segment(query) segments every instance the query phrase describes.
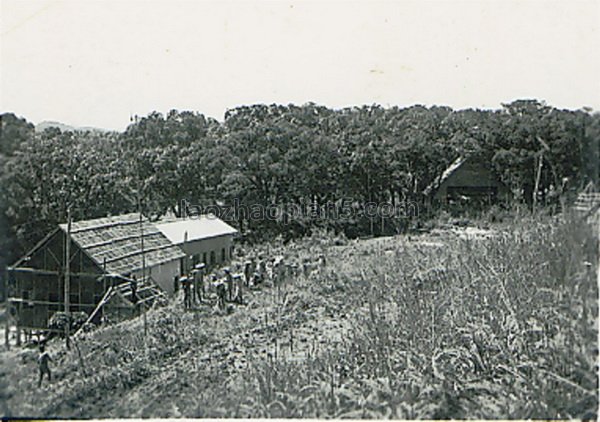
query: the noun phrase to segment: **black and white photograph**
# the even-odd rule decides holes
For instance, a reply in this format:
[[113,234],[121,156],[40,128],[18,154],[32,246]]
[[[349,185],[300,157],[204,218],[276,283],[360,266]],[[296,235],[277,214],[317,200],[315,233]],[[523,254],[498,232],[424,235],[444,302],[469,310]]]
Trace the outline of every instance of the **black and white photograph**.
[[598,420],[599,402],[600,168],[600,0],[0,0],[0,415],[3,420],[193,419]]

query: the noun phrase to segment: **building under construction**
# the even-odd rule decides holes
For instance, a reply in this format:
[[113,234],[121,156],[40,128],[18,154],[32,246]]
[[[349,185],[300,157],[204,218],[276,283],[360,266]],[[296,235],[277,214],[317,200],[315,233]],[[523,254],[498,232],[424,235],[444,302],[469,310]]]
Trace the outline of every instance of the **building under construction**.
[[[133,314],[136,307],[142,304],[150,305],[158,297],[172,292],[173,280],[186,270],[186,255],[181,247],[172,241],[154,224],[137,213],[77,222],[70,224],[61,224],[18,261],[8,269],[8,299],[13,311],[18,332],[25,331],[46,330],[51,316],[56,312],[66,310],[65,298],[68,291],[69,312],[82,311],[97,321],[106,313],[128,316]],[[218,237],[214,232],[206,233],[204,237],[218,240],[216,247],[222,249],[222,236],[232,238],[236,232],[234,228]],[[194,228],[194,219],[186,226],[189,231]],[[202,239],[202,233],[194,233],[194,240]],[[210,251],[210,244],[205,249]],[[135,279],[135,286],[130,282]]]

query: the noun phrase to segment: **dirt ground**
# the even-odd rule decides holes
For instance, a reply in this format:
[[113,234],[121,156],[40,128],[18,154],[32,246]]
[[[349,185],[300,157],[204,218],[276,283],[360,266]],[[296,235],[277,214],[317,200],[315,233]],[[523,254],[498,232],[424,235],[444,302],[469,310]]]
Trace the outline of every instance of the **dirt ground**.
[[346,281],[353,284],[360,280],[365,264],[378,266],[381,261],[393,262],[401,257],[418,268],[422,259],[434,259],[454,241],[479,241],[502,234],[493,230],[466,228],[449,228],[418,236],[395,236],[347,242],[343,245],[305,245],[294,248],[287,256],[293,260],[324,252],[327,259],[326,267],[314,270],[309,276],[296,276],[279,289],[269,284],[245,292],[245,305],[230,305],[231,313],[216,313],[212,304],[204,303],[192,311],[183,311],[181,297],[164,308],[150,310],[148,314],[148,339],[144,338],[143,319],[139,318],[84,334],[75,341],[76,347],[65,350],[64,341],[54,340],[47,347],[53,358],[53,381],[37,388],[36,350],[24,348],[0,351],[0,408],[5,416],[79,418],[101,418],[232,417],[239,409],[219,408],[219,392],[237,386],[260,362],[299,362],[326,354],[338,345],[352,342],[351,334],[361,315],[369,312],[368,306],[360,295],[352,294],[337,285]]
[[[181,298],[169,308],[182,317],[181,329],[191,326],[204,337],[201,345],[184,346],[171,355],[163,358],[133,386],[118,385],[113,393],[102,389],[82,389],[81,385],[92,376],[89,371],[83,376],[80,366],[94,367],[93,361],[110,352],[97,347],[102,335],[88,334],[76,340],[80,350],[65,351],[64,340],[52,340],[47,348],[53,357],[53,380],[37,388],[36,348],[14,348],[0,352],[1,368],[8,383],[6,391],[3,395],[5,415],[27,417],[162,417],[197,416],[202,410],[195,411],[189,403],[194,403],[204,394],[209,394],[214,383],[225,384],[232,382],[253,362],[272,360],[300,361],[320,353],[337,343],[345,340],[345,334],[351,327],[346,316],[353,304],[341,295],[333,294],[319,300],[315,299],[313,275],[307,278],[299,277],[279,290],[269,284],[248,290],[245,295],[246,305],[230,305],[232,313],[228,315],[216,314],[212,304],[203,304],[193,311],[183,312],[180,308]],[[123,323],[123,331],[130,333],[142,324],[142,318]],[[331,249],[331,256],[335,264],[321,271],[334,271],[343,251]],[[143,349],[134,351],[143,355]]]

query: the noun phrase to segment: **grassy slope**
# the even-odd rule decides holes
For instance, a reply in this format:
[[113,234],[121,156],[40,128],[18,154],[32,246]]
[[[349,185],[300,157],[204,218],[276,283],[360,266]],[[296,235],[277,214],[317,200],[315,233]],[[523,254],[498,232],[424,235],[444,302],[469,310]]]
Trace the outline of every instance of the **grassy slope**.
[[[51,344],[56,380],[49,386],[35,389],[35,357],[22,353],[1,353],[2,369],[9,380],[5,414],[23,416],[112,417],[244,416],[444,418],[526,418],[581,417],[597,408],[597,286],[595,280],[598,243],[589,227],[569,223],[522,221],[486,240],[470,240],[444,233],[411,240],[404,238],[379,239],[325,247],[329,266],[320,272],[291,281],[279,293],[270,287],[248,294],[249,304],[226,316],[215,315],[207,305],[198,312],[184,313],[177,304],[148,313],[149,335],[144,337],[141,319],[101,329],[78,340],[82,360],[75,349],[66,353],[59,344]],[[322,246],[305,241],[287,250],[298,258],[313,253]],[[582,263],[586,260],[594,265],[589,271]]]

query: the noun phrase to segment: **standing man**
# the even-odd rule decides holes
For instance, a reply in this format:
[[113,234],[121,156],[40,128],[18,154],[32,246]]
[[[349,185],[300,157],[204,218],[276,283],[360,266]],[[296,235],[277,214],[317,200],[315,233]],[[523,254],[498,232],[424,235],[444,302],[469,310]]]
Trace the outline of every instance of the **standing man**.
[[257,271],[255,271],[252,277],[252,285],[255,286],[259,286],[262,282],[262,278],[261,274]]
[[275,260],[272,265],[271,270],[271,275],[273,286],[276,286],[280,281],[279,275],[280,271],[280,265],[279,261]]
[[49,354],[45,349],[44,344],[40,344],[39,349],[40,353],[37,361],[39,370],[38,389],[41,385],[44,374],[46,374],[49,382],[51,382],[51,372],[49,366],[49,364],[52,360]]
[[132,275],[132,278],[130,279],[131,299],[132,304],[136,304],[138,300],[137,295],[137,279],[135,275]]
[[285,279],[286,267],[283,257],[277,257],[274,262],[273,267],[273,281],[274,285],[281,284],[283,283]]
[[235,286],[235,293],[234,302],[238,303],[239,304],[243,304],[243,288],[244,288],[241,274],[235,274],[233,277],[233,282]]
[[194,305],[196,304],[197,288],[197,275],[198,271],[194,268],[195,269],[192,269],[190,273],[191,275],[190,279],[191,301]]
[[261,279],[264,279],[267,275],[267,271],[266,262],[263,258],[262,255],[259,259],[258,266],[258,271],[261,275]]
[[291,277],[295,278],[298,277],[298,265],[295,261],[292,265],[291,263]]
[[312,268],[311,269],[312,266],[309,258],[304,258],[302,264],[302,272],[304,277],[307,278],[308,278]]
[[244,281],[246,286],[249,286],[250,280],[252,273],[252,263],[250,260],[246,260],[244,264]]
[[227,299],[228,301],[232,301],[233,297],[233,278],[231,272],[229,268],[225,268],[224,270],[225,274],[225,280],[227,291]]
[[179,288],[179,278],[176,274],[173,279],[173,289],[175,296],[178,292]]
[[[214,285],[217,293],[217,305],[219,309],[224,309],[225,307],[225,302],[226,288],[224,283],[222,279],[214,281]],[[213,276],[213,279],[217,277]]]
[[191,283],[188,277],[184,275],[180,278],[180,282],[183,290],[184,292],[184,309],[190,309],[191,307],[191,299],[192,301],[191,292]]
[[195,266],[196,275],[194,279],[195,283],[194,288],[198,302],[202,303],[204,292],[204,274],[205,264],[201,263]]
[[269,258],[270,280],[271,279],[273,283],[274,284],[275,284],[276,272],[277,262],[276,258],[272,257]]
[[320,267],[325,268],[326,266],[326,258],[324,254],[320,254],[319,257],[319,263]]

